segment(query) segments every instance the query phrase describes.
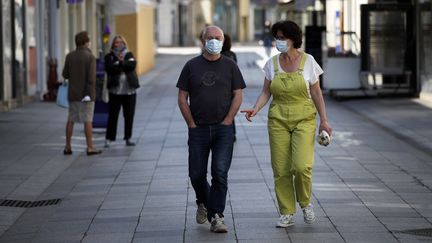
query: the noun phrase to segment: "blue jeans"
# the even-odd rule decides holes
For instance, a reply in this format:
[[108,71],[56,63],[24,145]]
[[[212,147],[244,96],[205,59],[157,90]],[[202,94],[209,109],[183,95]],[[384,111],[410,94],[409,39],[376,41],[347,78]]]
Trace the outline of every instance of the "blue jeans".
[[[198,204],[202,203],[206,206],[208,213],[207,213],[209,221],[217,213],[222,216],[225,208],[228,183],[228,171],[230,167],[232,158],[234,137],[232,124],[228,126],[221,124],[216,125],[205,125],[190,129],[188,141],[189,149],[189,176],[193,187],[195,191]],[[207,180],[207,172],[208,160],[210,151],[212,152],[211,169],[212,180],[210,186]]]

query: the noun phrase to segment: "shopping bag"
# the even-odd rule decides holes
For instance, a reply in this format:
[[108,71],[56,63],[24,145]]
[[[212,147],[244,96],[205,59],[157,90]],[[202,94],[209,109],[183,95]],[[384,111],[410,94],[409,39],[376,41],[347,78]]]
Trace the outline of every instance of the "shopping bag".
[[68,85],[66,81],[59,86],[57,94],[56,104],[61,107],[63,108],[67,108],[69,107],[68,94]]
[[102,101],[106,103],[110,102],[109,101],[109,91],[107,87],[107,75],[104,75],[103,89],[102,92]]

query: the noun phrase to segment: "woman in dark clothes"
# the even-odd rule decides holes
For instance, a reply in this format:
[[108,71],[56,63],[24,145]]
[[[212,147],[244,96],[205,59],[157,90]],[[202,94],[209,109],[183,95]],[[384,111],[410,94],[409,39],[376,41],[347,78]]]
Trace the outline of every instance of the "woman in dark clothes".
[[107,87],[109,91],[109,113],[108,124],[106,132],[106,136],[105,147],[109,147],[110,143],[116,140],[118,116],[121,108],[123,109],[124,123],[124,139],[126,143],[126,146],[135,146],[135,143],[131,141],[134,116],[136,101],[136,89],[139,88],[139,81],[135,70],[137,62],[136,61],[133,54],[128,50],[126,40],[120,34],[114,37],[111,47],[111,51],[105,57],[105,69],[107,73]]

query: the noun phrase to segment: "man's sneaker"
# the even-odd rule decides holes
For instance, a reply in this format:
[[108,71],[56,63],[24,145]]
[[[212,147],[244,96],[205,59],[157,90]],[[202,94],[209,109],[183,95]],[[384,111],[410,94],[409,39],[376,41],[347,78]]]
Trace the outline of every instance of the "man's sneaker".
[[196,222],[199,224],[205,224],[203,223],[207,222],[207,210],[203,203],[200,203],[198,206],[196,214]]
[[311,224],[315,222],[315,216],[314,212],[313,207],[310,203],[309,205],[303,208],[302,209],[304,217],[304,222],[308,224]]
[[293,214],[288,214],[290,215],[281,215],[276,227],[283,228],[288,227],[294,225]]
[[211,223],[210,229],[212,232],[219,233],[224,233],[228,232],[228,229],[224,222],[224,218],[219,216],[218,214],[214,214],[216,215],[212,218]]

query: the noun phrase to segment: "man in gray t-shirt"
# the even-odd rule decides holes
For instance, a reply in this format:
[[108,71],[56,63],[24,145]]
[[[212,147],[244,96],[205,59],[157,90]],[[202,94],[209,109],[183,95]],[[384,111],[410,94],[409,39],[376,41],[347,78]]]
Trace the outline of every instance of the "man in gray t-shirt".
[[[242,91],[246,86],[240,71],[236,63],[220,54],[224,39],[223,32],[218,26],[209,26],[204,29],[202,39],[204,49],[203,54],[188,61],[183,68],[177,83],[179,89],[178,100],[180,109],[189,129],[188,137],[189,153],[189,176],[196,195],[196,200],[198,207],[195,220],[200,224],[211,221],[210,231],[215,232],[227,232],[227,227],[224,222],[224,213],[228,182],[228,171],[231,164],[234,140],[233,127],[233,121],[242,101]],[[207,181],[207,164],[210,151],[212,152],[211,171],[212,177],[210,186]]]

